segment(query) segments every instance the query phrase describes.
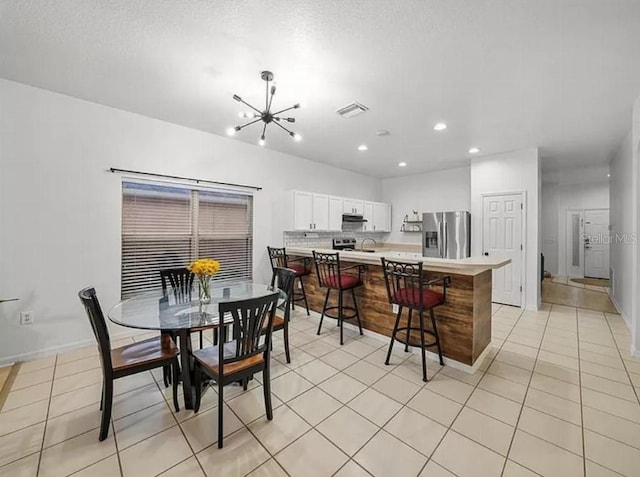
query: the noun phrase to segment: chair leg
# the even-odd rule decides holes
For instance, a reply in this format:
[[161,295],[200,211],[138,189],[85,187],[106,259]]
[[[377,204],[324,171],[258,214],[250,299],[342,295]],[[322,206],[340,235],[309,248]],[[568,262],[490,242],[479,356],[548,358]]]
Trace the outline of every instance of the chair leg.
[[168,366],[163,366],[163,379],[165,387],[166,388],[169,386],[170,382],[170,376],[169,378],[170,372],[170,367]]
[[203,347],[203,331],[199,331],[199,344],[201,350]]
[[338,305],[338,318],[340,329],[340,345],[343,345],[343,321],[344,323],[343,314],[343,293],[342,289],[339,289],[338,294],[339,292]]
[[308,316],[310,315],[309,311],[308,300],[307,302],[306,292],[304,286],[304,282],[302,278],[303,277],[299,277],[299,282],[300,280],[302,294],[306,310],[306,312]]
[[218,384],[218,448],[223,448],[223,414],[224,408],[223,391],[222,380],[220,380]]
[[396,319],[389,346],[385,362],[385,365],[389,365],[389,363],[391,355],[394,342],[396,338],[397,328],[398,330],[400,320],[401,318],[402,310],[402,306],[399,306],[399,310],[397,314]]
[[104,381],[103,379],[103,384],[101,394],[100,406],[99,408],[101,412],[103,410],[104,402],[104,393],[105,389],[104,385]]
[[242,380],[243,390],[243,391],[247,391],[248,387],[249,378],[245,378]]
[[287,364],[291,363],[289,344],[288,322],[285,321],[283,332],[284,344],[286,360]]
[[263,387],[265,406],[266,413],[268,421],[273,419],[272,401],[271,399],[270,376],[270,366],[269,361],[267,361],[263,370]]
[[328,287],[327,292],[325,298],[322,312],[318,328],[317,335],[320,335],[321,331],[322,324],[325,313],[327,306],[328,301],[330,292],[332,290]]
[[433,329],[434,334],[436,339],[436,343],[438,352],[440,365],[444,366],[443,358],[440,341],[435,317],[433,309],[432,308],[429,310]]
[[423,376],[423,381],[426,382],[428,381],[427,376],[426,353],[425,347],[424,330],[424,320],[423,311],[422,308],[419,312],[420,325],[421,347],[422,360]]
[[409,345],[410,333],[412,321],[412,308],[409,308],[408,317],[408,322],[405,347],[405,352],[409,352]]
[[194,368],[194,376],[195,398],[195,402],[193,408],[194,412],[198,412],[201,404],[202,385],[202,381],[201,370],[200,365],[196,361]]
[[178,380],[179,368],[178,359],[176,358],[173,363],[171,367],[173,375],[172,383],[173,393],[173,399],[175,411],[178,412],[180,411],[178,397]]
[[360,317],[359,310],[355,294],[355,289],[352,288],[351,291],[352,296],[357,320],[359,329],[360,335],[363,335],[363,332]]
[[103,394],[103,404],[101,424],[99,439],[100,441],[104,441],[108,435],[110,422],[111,418],[113,397],[113,379],[109,378],[105,378],[103,386],[104,391]]

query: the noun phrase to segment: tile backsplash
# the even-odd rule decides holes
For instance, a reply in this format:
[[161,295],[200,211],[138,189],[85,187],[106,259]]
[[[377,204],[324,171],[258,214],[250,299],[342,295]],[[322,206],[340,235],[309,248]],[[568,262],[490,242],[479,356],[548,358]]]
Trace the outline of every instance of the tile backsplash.
[[283,232],[283,246],[314,247],[331,248],[333,238],[356,238],[358,244],[365,238],[373,238],[377,244],[381,244],[385,242],[390,233],[362,231],[362,224],[356,223],[343,223],[343,231],[327,232],[315,232],[287,231]]

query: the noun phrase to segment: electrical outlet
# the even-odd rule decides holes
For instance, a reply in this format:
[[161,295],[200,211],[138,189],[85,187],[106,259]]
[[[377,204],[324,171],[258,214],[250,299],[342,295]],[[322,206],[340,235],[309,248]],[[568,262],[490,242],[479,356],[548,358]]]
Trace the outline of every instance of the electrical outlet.
[[22,325],[33,324],[34,322],[34,312],[32,311],[22,311],[20,314],[20,324]]
[[395,314],[397,314],[399,310],[399,305],[397,304],[392,304],[392,312]]

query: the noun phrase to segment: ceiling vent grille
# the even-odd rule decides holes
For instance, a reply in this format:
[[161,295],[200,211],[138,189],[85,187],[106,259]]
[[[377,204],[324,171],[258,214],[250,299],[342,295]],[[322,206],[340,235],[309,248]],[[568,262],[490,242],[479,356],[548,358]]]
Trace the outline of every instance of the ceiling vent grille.
[[341,108],[336,111],[337,114],[344,118],[350,118],[366,112],[369,108],[355,101]]

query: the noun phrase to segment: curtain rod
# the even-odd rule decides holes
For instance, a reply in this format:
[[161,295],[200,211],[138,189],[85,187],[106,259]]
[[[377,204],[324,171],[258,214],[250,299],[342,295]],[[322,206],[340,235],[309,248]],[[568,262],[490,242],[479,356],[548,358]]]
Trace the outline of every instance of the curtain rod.
[[115,173],[128,173],[148,176],[166,178],[182,180],[193,181],[196,183],[205,183],[212,184],[235,187],[251,189],[258,191],[262,190],[262,187],[240,184],[231,183],[207,180],[184,177],[169,175],[154,173],[139,171],[130,170],[115,168],[110,168],[108,172]]

